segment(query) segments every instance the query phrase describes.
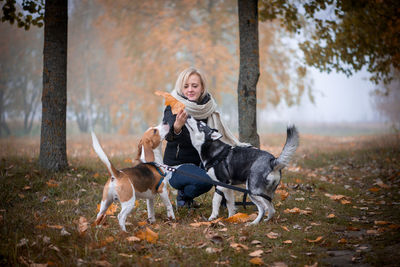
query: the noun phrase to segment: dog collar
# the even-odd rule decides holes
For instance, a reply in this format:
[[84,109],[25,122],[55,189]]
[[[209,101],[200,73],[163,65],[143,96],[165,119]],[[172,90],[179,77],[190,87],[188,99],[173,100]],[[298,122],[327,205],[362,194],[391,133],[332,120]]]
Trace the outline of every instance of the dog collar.
[[160,165],[154,162],[149,162],[145,163],[153,166],[154,166],[159,174],[163,177],[162,178],[166,176],[166,172],[165,174],[160,168]]
[[159,181],[158,184],[157,184],[155,189],[156,189],[157,192],[164,179],[164,177],[162,176]]

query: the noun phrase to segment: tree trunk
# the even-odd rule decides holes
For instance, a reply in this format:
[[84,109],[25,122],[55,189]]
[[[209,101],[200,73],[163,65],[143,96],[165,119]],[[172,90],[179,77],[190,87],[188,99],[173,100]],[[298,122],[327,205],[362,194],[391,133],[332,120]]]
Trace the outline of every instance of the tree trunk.
[[66,85],[67,77],[67,46],[68,0],[54,0],[45,2],[44,50],[43,51],[43,82],[42,105],[42,115],[41,134],[39,164],[43,169],[51,171],[59,171],[65,169],[68,165],[66,151],[66,115],[67,93]]
[[259,56],[258,21],[258,0],[238,0],[239,29],[240,41],[240,64],[238,88],[238,103],[239,137],[240,141],[249,143],[256,147],[259,147],[259,137],[257,133],[257,123],[256,110],[257,106],[256,87],[259,77]]

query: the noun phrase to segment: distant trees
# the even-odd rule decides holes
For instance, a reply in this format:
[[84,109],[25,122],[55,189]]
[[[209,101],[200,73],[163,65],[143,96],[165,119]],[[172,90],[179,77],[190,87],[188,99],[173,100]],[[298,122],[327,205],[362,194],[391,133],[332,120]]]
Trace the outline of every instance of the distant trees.
[[[235,106],[231,104],[236,98],[239,68],[239,41],[238,6],[236,0],[178,1],[167,0],[163,1],[116,1],[102,0],[103,14],[98,21],[104,31],[109,32],[103,40],[107,51],[115,54],[116,48],[124,52],[126,56],[119,61],[119,77],[114,85],[109,99],[115,99],[110,108],[112,119],[122,123],[119,131],[124,132],[148,126],[142,122],[154,123],[159,120],[161,110],[155,111],[161,106],[162,100],[154,97],[154,90],[171,90],[180,71],[191,65],[202,69],[207,75],[210,92],[216,97],[220,107],[227,114],[231,114]],[[302,94],[311,90],[307,83],[307,72],[293,49],[283,40],[289,35],[275,22],[259,23],[260,75],[257,92],[257,100],[253,103],[260,108],[279,104],[282,100],[291,105],[298,103]],[[138,114],[144,114],[138,120]],[[115,40],[122,40],[118,44]],[[112,26],[112,31],[107,30]],[[114,93],[119,98],[114,98]]]
[[[43,77],[42,104],[42,116],[39,163],[41,168],[52,171],[57,171],[65,169],[68,165],[66,153],[66,111],[67,97],[66,93],[67,71],[68,2],[68,0],[60,0],[46,1],[44,6],[43,0],[39,1],[27,0],[22,1],[22,11],[17,9],[15,0],[7,0],[1,9],[3,10],[2,21],[9,21],[12,25],[16,20],[19,27],[23,27],[27,30],[33,25],[42,26],[44,21]],[[28,119],[35,110],[27,105],[25,111],[25,125],[29,128]],[[25,106],[29,100],[35,99],[36,94],[27,97],[26,90],[23,95]],[[21,77],[25,79],[26,74]]]
[[341,0],[331,0],[327,1],[311,0],[301,4],[295,1],[267,0],[260,0],[260,19],[265,20],[272,20],[279,19],[284,27],[292,32],[305,34],[300,46],[305,56],[306,63],[328,73],[333,69],[349,76],[365,67],[372,75],[370,79],[376,83],[382,82],[387,83],[392,79],[392,68],[400,71],[400,1],[394,0],[375,1]]
[[389,84],[385,84],[381,83],[374,93],[373,97],[375,106],[381,115],[387,118],[392,124],[395,129],[400,130],[400,71],[394,71],[391,75],[393,78]]
[[0,134],[2,136],[11,134],[11,130],[8,125],[6,119],[11,119],[22,118],[23,123],[22,128],[23,133],[28,134],[32,129],[33,122],[38,111],[41,93],[42,71],[42,62],[43,36],[37,28],[32,29],[29,31],[18,30],[4,23],[0,23],[0,31],[3,36],[7,36],[7,38],[1,38],[0,43],[0,112],[1,116],[0,121]]

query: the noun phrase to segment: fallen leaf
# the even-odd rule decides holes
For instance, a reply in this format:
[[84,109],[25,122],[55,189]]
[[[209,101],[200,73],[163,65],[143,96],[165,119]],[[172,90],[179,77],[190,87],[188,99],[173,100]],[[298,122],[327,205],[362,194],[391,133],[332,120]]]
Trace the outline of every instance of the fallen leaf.
[[62,200],[57,202],[57,205],[61,205],[69,203],[76,205],[78,205],[80,200],[78,199],[76,200]]
[[224,220],[231,223],[242,223],[246,222],[250,220],[249,217],[251,217],[247,214],[243,213],[236,213],[236,214]]
[[377,225],[385,225],[390,224],[390,222],[384,221],[374,221],[374,224]]
[[133,255],[122,253],[117,254],[123,257],[130,258],[134,257],[133,256]]
[[141,239],[135,236],[129,236],[131,237],[127,237],[126,240],[130,242],[137,242],[141,240]]
[[[116,204],[112,203],[108,208],[105,214],[108,215],[114,215],[114,214],[117,210],[118,206]],[[97,214],[100,210],[101,204],[97,204]]]
[[249,256],[254,257],[259,257],[263,254],[263,250],[257,250],[255,251],[250,253]]
[[222,251],[222,248],[218,248],[208,247],[207,249],[206,247],[206,252],[210,254],[214,253],[218,253]]
[[85,232],[88,228],[88,223],[86,218],[81,216],[79,220],[78,228],[79,232],[81,235],[85,233]]
[[29,186],[25,186],[24,185],[23,190],[30,190],[32,188]]
[[245,249],[243,250],[248,250],[248,247],[246,245],[238,243],[231,243],[230,246],[235,249],[238,250]]
[[381,179],[377,179],[377,180],[376,184],[380,187],[382,188],[389,189],[390,187],[390,186],[384,183],[383,182]]
[[304,239],[311,243],[315,243],[321,241],[323,238],[323,236],[320,236],[315,239],[316,240]]
[[257,245],[262,244],[262,242],[257,240],[254,240],[252,241],[251,242],[252,245]]
[[349,204],[351,204],[351,202],[345,199],[341,199],[343,200],[340,200],[340,203],[344,205]]
[[142,222],[138,222],[138,226],[143,226],[147,224],[147,221],[140,221]]
[[317,267],[318,266],[318,262],[313,263],[315,264],[309,265],[304,265],[304,267]]
[[292,244],[293,243],[292,240],[286,240],[282,242],[285,244]]
[[347,242],[348,241],[344,238],[340,238],[342,239],[338,240],[338,243],[341,244],[346,244]]
[[373,187],[368,189],[370,192],[376,192],[380,191],[380,188],[376,187]]
[[288,265],[286,263],[282,262],[275,262],[270,266],[273,267],[288,267]]
[[190,226],[195,227],[199,227],[204,225],[209,226],[215,224],[217,224],[221,219],[222,221],[222,218],[218,218],[218,219],[208,222],[199,222],[191,223]]
[[55,229],[59,229],[60,230],[64,228],[63,226],[59,225],[47,225],[48,228]]
[[331,214],[327,215],[327,218],[335,218],[336,217],[335,214]]
[[146,227],[144,231],[140,231],[136,233],[136,237],[140,238],[141,240],[145,240],[150,243],[156,243],[158,238],[158,234],[152,231],[150,228]]
[[378,232],[377,230],[367,230],[366,233],[371,235],[375,235],[379,233]]
[[309,210],[302,210],[296,207],[291,209],[286,209],[285,208],[284,213],[297,214],[306,214],[304,215],[310,214],[313,212]]
[[257,265],[263,265],[264,263],[262,259],[258,257],[255,257],[251,259],[248,261],[252,264]]
[[267,237],[271,239],[277,239],[279,235],[280,234],[271,231],[270,233],[266,234]]
[[388,226],[390,229],[399,229],[400,227],[400,225],[398,224],[392,224]]
[[105,267],[113,267],[111,266],[113,265],[108,262],[104,260],[100,260],[102,261],[95,261],[91,262],[98,266]]
[[228,260],[224,261],[214,261],[214,264],[219,265],[229,265],[230,263],[230,261]]
[[57,182],[58,181],[56,181],[52,179],[50,179],[50,180],[46,182],[47,186],[51,188],[54,187],[58,187],[59,186]]
[[285,190],[279,190],[281,189],[277,190],[276,189],[275,193],[280,195],[281,200],[283,201],[289,196],[289,192]]
[[288,232],[289,232],[291,231],[287,228],[289,227],[283,226],[281,226],[282,229]]
[[173,114],[177,114],[178,113],[185,108],[185,106],[184,104],[180,102],[170,94],[166,92],[160,91],[156,91],[155,94],[159,96],[163,96],[165,100],[165,106],[171,106],[171,110]]

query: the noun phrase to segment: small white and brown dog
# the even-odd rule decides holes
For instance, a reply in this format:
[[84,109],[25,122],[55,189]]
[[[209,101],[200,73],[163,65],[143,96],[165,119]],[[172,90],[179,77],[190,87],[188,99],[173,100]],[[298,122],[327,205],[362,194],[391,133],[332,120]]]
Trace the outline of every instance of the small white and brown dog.
[[119,224],[122,230],[126,231],[125,224],[127,217],[134,207],[136,199],[143,198],[147,200],[148,219],[152,224],[155,220],[154,203],[155,196],[158,192],[167,210],[167,217],[174,220],[175,218],[172,206],[168,196],[167,183],[164,179],[165,173],[155,166],[150,163],[161,159],[161,143],[165,136],[169,130],[168,124],[160,124],[159,126],[149,128],[143,135],[139,143],[139,148],[137,160],[141,159],[140,163],[133,167],[117,170],[109,160],[99,143],[95,134],[92,131],[92,136],[93,148],[101,160],[106,166],[111,176],[108,180],[104,187],[100,210],[97,215],[95,225],[100,224],[103,219],[108,208],[114,200],[119,200],[121,204],[121,211],[118,215]]

